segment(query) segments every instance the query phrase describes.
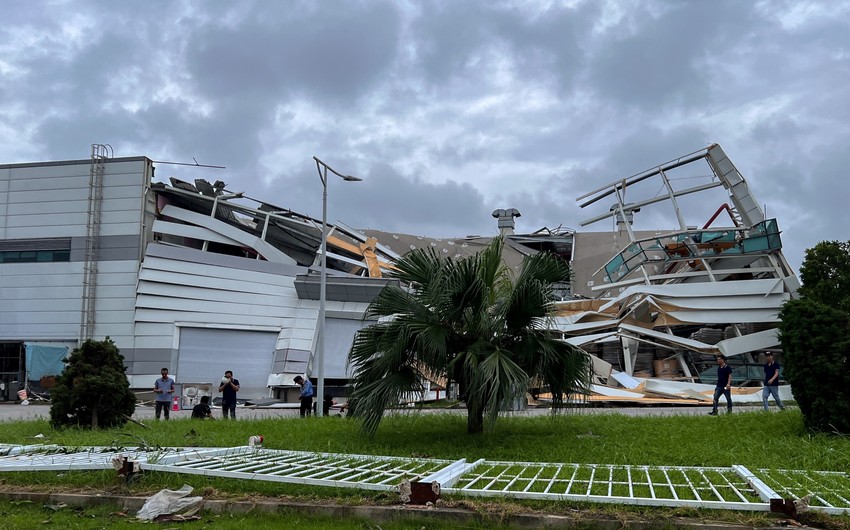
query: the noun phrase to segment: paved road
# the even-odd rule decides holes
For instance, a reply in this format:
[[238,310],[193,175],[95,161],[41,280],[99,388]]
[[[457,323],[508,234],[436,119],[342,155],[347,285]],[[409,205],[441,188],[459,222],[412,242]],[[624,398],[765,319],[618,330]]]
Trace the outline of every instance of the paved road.
[[[575,414],[621,414],[631,416],[707,415],[711,406],[694,406],[662,407],[629,407],[573,409],[568,413]],[[0,421],[41,418],[49,418],[49,406],[45,404],[32,404],[27,406],[0,403]],[[292,404],[292,408],[261,408],[241,407],[237,408],[237,419],[276,418],[295,418],[298,414],[298,404]],[[444,413],[466,415],[466,409],[408,409],[397,413],[425,414]],[[152,419],[154,415],[154,408],[150,406],[138,406],[133,417],[140,420]],[[528,416],[544,415],[550,412],[545,408],[530,408],[524,411],[504,413],[505,415]],[[171,419],[190,418],[191,410],[171,411]],[[737,412],[762,410],[760,406],[739,406],[734,409]],[[215,417],[221,417],[220,411],[213,408]],[[772,406],[771,411],[778,411]]]

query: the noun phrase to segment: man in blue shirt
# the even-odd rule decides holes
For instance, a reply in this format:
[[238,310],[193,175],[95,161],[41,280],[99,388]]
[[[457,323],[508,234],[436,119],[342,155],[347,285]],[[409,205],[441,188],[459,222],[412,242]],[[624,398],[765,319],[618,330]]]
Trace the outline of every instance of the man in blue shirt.
[[301,376],[297,376],[292,380],[301,387],[301,392],[299,397],[300,401],[300,417],[305,417],[310,415],[312,410],[314,392],[312,383],[308,380],[303,379]]
[[718,409],[719,399],[721,395],[725,396],[728,413],[732,412],[731,390],[732,376],[732,368],[727,364],[725,355],[717,355],[718,370],[717,381],[713,398],[713,408],[709,415],[718,415]]
[[765,352],[766,362],[764,366],[764,371],[765,375],[763,392],[762,394],[764,411],[769,409],[768,398],[771,394],[780,410],[784,410],[784,406],[778,392],[778,381],[780,373],[780,364],[774,360],[772,352]]
[[174,380],[168,377],[168,368],[161,368],[161,378],[156,380],[154,385],[155,399],[155,417],[158,421],[163,411],[165,420],[169,420],[172,401],[172,397],[174,392]]
[[231,370],[226,371],[219,387],[219,390],[222,394],[222,409],[223,419],[227,419],[229,411],[231,419],[235,419],[235,410],[237,402],[237,397],[236,395],[240,388],[239,381],[234,378]]

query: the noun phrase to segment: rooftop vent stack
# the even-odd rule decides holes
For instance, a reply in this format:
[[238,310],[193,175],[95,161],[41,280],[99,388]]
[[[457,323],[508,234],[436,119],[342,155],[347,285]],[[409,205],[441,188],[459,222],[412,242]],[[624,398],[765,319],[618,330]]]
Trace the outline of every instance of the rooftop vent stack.
[[514,218],[522,216],[516,208],[510,208],[508,209],[498,209],[493,211],[492,216],[498,220],[498,227],[500,232],[500,236],[513,235],[515,232],[515,223]]
[[639,212],[641,208],[633,208],[630,206],[634,203],[628,203],[623,206],[623,212],[619,212],[619,204],[615,204],[610,207],[610,211],[616,212],[614,216],[619,230],[625,229],[621,226],[627,222],[630,226],[633,225],[634,219],[634,213]]

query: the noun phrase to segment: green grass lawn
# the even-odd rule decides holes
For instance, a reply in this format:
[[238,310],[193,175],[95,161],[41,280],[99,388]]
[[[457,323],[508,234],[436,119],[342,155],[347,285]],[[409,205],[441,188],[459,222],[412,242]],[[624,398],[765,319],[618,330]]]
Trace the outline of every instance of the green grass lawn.
[[[323,452],[451,459],[464,458],[527,462],[548,462],[651,465],[718,466],[744,465],[752,470],[763,468],[838,471],[850,470],[850,437],[805,432],[799,411],[793,410],[780,413],[749,412],[717,416],[660,416],[640,417],[570,413],[552,417],[500,417],[494,432],[483,435],[467,435],[465,415],[415,414],[386,417],[373,439],[361,436],[356,422],[334,417],[301,419],[297,418],[228,421],[173,420],[169,422],[148,422],[150,430],[130,423],[119,429],[96,431],[76,429],[53,430],[46,420],[0,422],[0,443],[28,444],[41,442],[75,446],[115,444],[134,447],[141,438],[150,446],[245,446],[250,435],[263,434],[266,448]],[[253,481],[244,481],[164,473],[147,473],[131,484],[123,484],[112,471],[60,473],[5,473],[0,476],[0,486],[7,489],[30,488],[41,490],[104,491],[121,494],[146,495],[164,488],[178,488],[187,482],[206,498],[239,498],[261,496],[307,500],[331,500],[347,504],[397,504],[397,495]],[[535,510],[566,514],[578,504],[504,501],[487,510]],[[485,503],[455,499],[461,506],[481,506]],[[843,525],[835,528],[850,528],[846,517],[832,518]],[[667,510],[668,514],[694,513],[687,510]],[[633,513],[661,513],[653,510],[634,509]],[[730,518],[713,511],[711,518]],[[600,507],[601,512],[608,513],[616,507]]]
[[[470,521],[456,522],[430,519],[422,516],[401,514],[393,520],[376,523],[364,517],[344,518],[305,513],[294,510],[283,509],[276,513],[245,513],[203,514],[200,520],[185,522],[160,524],[155,527],[187,529],[244,530],[255,530],[263,528],[297,528],[347,530],[451,530],[457,529],[480,530],[487,528],[501,528],[501,526]],[[35,503],[0,500],[0,515],[4,528],[19,530],[51,528],[75,529],[135,529],[152,527],[152,523],[136,519],[133,514],[121,512],[117,506],[107,505],[84,507],[45,505]]]
[[[825,434],[812,434],[805,431],[798,410],[780,413],[744,413],[717,416],[662,416],[638,417],[573,413],[550,417],[501,417],[493,434],[467,435],[465,415],[417,414],[386,417],[373,439],[361,436],[356,422],[335,417],[301,419],[297,418],[226,421],[174,420],[167,422],[148,421],[149,430],[130,423],[119,429],[96,431],[81,429],[53,430],[46,420],[0,422],[0,443],[29,444],[42,442],[73,446],[118,444],[128,446],[136,445],[140,439],[152,446],[204,446],[223,447],[245,445],[250,435],[263,434],[266,448],[324,452],[454,459],[458,458],[542,462],[667,465],[720,466],[741,464],[751,468],[773,468],[844,471],[850,468],[850,438]],[[42,433],[45,439],[33,438]]]

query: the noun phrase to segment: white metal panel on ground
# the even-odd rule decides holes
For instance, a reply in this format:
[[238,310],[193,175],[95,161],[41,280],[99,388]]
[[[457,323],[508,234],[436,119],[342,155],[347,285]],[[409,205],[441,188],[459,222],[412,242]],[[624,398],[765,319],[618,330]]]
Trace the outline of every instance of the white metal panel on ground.
[[785,470],[778,470],[760,469],[759,473],[764,483],[785,498],[803,498],[808,496],[808,507],[817,511],[822,511],[833,514],[850,514],[850,474],[839,472]]
[[183,381],[212,382],[216,391],[225,370],[232,370],[235,378],[239,380],[241,388],[238,394],[240,398],[249,398],[268,397],[267,380],[271,370],[278,333],[272,332],[222,329],[181,327],[180,334],[176,376]]
[[601,385],[591,384],[591,391],[602,396],[612,397],[639,398],[645,397],[644,394]]
[[393,491],[404,480],[440,483],[442,493],[488,497],[509,497],[533,500],[555,500],[674,507],[685,507],[753,511],[770,511],[770,499],[807,499],[808,509],[833,514],[850,514],[850,476],[843,472],[778,470],[761,469],[753,473],[744,466],[706,467],[510,462],[424,459],[275,450],[260,447],[210,448],[169,448],[153,451],[110,448],[71,449],[55,446],[22,446],[0,445],[0,472],[17,471],[109,469],[114,458],[127,456],[138,462],[141,470],[192,474],[229,478],[385,491]]
[[96,447],[76,448],[70,448],[53,445],[40,446],[36,445],[28,446],[2,445],[0,449],[0,472],[10,472],[14,471],[25,472],[29,471],[74,470],[100,470],[113,468],[113,459],[120,456],[124,456],[136,461],[145,461],[149,458],[157,459],[163,456],[180,451],[187,451],[187,449],[169,449],[141,450],[137,448]]
[[189,453],[167,456],[154,463],[143,464],[142,469],[222,477],[323,486],[343,487],[384,491],[392,491],[403,480],[414,480],[425,475],[434,473],[452,464],[451,460],[418,459],[393,457],[301,452],[265,449],[253,447],[240,447],[222,451],[211,451],[196,457]]
[[750,511],[765,511],[769,508],[752,489],[744,478],[730,468],[663,467],[579,464],[494,462],[486,461],[470,471],[446,492],[477,496],[505,496],[518,498],[544,500],[565,500],[623,504],[745,510]]

